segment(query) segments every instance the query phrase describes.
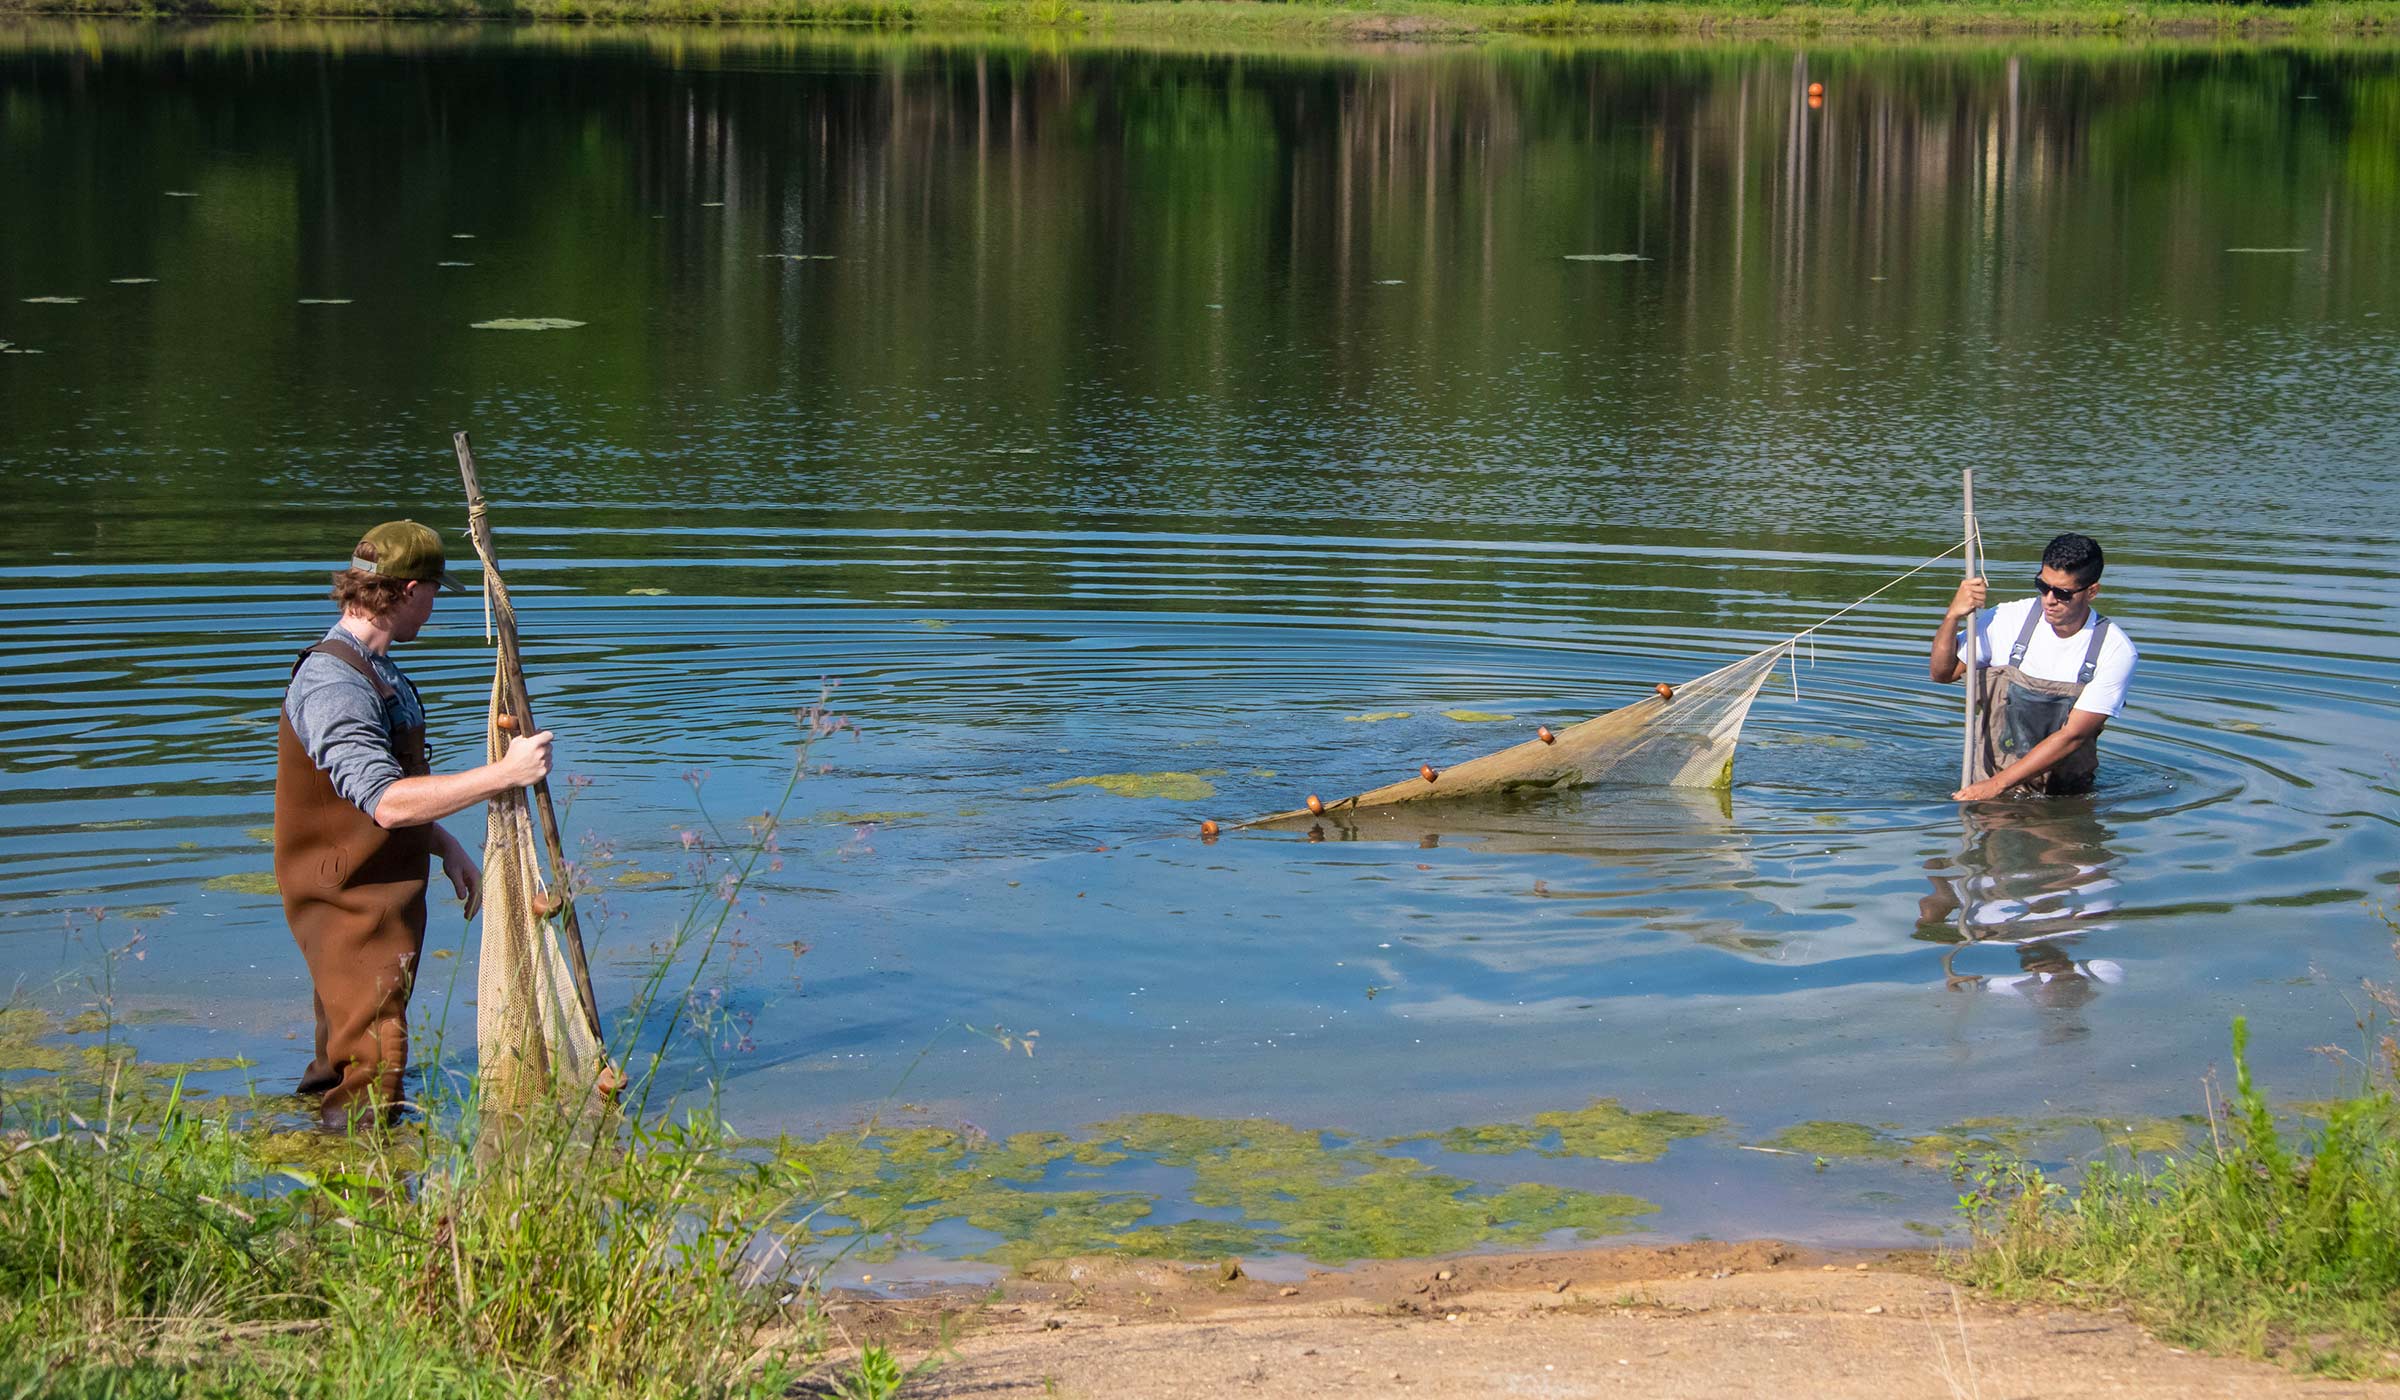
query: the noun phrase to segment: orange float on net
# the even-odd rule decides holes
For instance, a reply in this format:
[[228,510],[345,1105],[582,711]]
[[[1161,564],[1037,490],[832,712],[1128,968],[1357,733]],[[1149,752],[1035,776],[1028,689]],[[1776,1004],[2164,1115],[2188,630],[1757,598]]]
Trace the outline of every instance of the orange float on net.
[[1820,81],[1809,83],[1807,90],[1808,95],[1812,97],[1822,97],[1825,91],[1825,85]]
[[1666,683],[1657,683],[1654,688],[1661,701],[1672,701],[1674,694],[1673,687]]
[[1425,782],[1431,784],[1437,781],[1439,774],[1430,764],[1420,764],[1420,775]]
[[1201,835],[1204,840],[1212,840],[1216,838],[1219,832],[1218,824],[1213,820],[1205,820],[1201,823],[1200,830]]
[[1306,800],[1305,806],[1312,815],[1322,815],[1325,809],[1322,800],[1316,794],[1310,794]]
[[502,732],[512,734],[517,732],[520,724],[514,715],[506,713],[500,713],[495,720],[496,727]]
[[565,901],[555,894],[546,892],[537,897],[534,903],[534,910],[538,917],[545,919],[552,918],[564,908]]
[[1555,744],[1555,734],[1546,726],[1539,726],[1537,730],[1537,738],[1544,744]]

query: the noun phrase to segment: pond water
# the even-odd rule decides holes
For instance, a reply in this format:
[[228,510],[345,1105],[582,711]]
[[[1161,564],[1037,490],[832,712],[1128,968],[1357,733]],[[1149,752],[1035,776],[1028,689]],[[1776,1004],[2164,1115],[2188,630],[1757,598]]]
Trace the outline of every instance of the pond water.
[[[2400,62],[2389,49],[1647,45],[1217,51],[1067,41],[379,26],[160,28],[16,24],[0,38],[0,872],[0,989],[66,1016],[108,991],[154,1057],[244,1056],[208,1084],[280,1089],[305,1059],[308,991],[264,872],[276,702],[290,657],[330,620],[323,578],[377,519],[464,523],[447,434],[475,431],[545,723],[556,729],[606,908],[592,913],[602,1005],[623,1008],[694,893],[683,833],[771,803],[821,676],[863,733],[822,746],[703,997],[714,1019],[672,1059],[748,1132],[815,1134],[867,1120],[994,1136],[1162,1114],[1316,1127],[1492,1190],[1529,1183],[1643,1198],[1654,1231],[1890,1243],[1945,1215],[1956,1185],[1890,1145],[1962,1124],[2067,1157],[2192,1111],[2244,1013],[2264,1080],[2292,1100],[2341,1087],[2315,1045],[2358,1043],[2359,979],[2390,976],[2400,669]],[[1728,794],[1605,791],[1427,814],[1387,840],[1195,829],[1383,783],[1679,683],[1810,625],[1956,543],[1959,470],[1973,466],[1999,587],[2013,595],[2052,532],[2082,529],[2111,550],[2103,602],[2144,655],[2093,798],[1964,813],[1952,802],[1959,713],[1922,658],[1956,565],[1936,564],[1822,632],[1754,708]],[[1024,1177],[1092,1176],[1187,1224],[1259,1214],[1158,1121]],[[489,667],[472,598],[401,655],[428,693],[440,753],[472,751]],[[467,1024],[474,934],[438,905],[419,1025]],[[1577,1152],[1570,1119],[1479,1137],[1598,1101],[1683,1114],[1646,1148]],[[954,1216],[908,1236],[920,1270],[989,1248],[996,1227]],[[1958,892],[1993,937],[1959,950]]]

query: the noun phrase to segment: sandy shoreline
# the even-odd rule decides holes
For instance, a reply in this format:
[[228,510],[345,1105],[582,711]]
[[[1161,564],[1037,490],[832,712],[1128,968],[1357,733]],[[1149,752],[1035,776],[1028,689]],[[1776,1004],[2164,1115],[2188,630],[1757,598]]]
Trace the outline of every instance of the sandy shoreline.
[[826,1307],[836,1344],[826,1375],[838,1372],[864,1342],[883,1342],[911,1363],[948,1345],[947,1358],[905,1391],[924,1397],[1217,1395],[1594,1396],[1717,1397],[1784,1390],[1812,1397],[2400,1396],[2400,1386],[2306,1378],[2265,1363],[2192,1354],[2160,1343],[2121,1314],[1993,1303],[1937,1277],[1927,1253],[1829,1253],[1754,1241],[1364,1264],[1283,1283],[1225,1276],[1222,1267],[1094,1258],[1051,1265],[988,1290],[956,1289],[900,1301],[837,1295]]

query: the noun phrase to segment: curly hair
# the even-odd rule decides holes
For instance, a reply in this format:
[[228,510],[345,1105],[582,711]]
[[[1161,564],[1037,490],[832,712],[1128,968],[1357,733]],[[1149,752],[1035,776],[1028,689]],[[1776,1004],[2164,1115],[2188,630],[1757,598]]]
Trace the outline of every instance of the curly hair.
[[2088,587],[2101,577],[2105,562],[2103,551],[2097,542],[2082,534],[2066,533],[2056,537],[2046,546],[2042,559],[2042,566],[2055,569],[2074,578],[2079,588]]
[[331,597],[347,612],[355,611],[377,620],[390,616],[399,606],[405,596],[407,581],[356,570],[343,570],[332,573]]

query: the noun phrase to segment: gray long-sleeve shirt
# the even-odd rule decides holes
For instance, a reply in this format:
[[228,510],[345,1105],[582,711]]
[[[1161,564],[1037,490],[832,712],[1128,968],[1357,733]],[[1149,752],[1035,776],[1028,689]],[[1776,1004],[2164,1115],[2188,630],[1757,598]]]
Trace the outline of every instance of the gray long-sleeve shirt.
[[412,687],[388,656],[370,654],[337,622],[325,639],[360,652],[394,693],[388,703],[380,700],[374,687],[354,668],[333,656],[311,655],[301,663],[287,690],[284,708],[302,748],[329,778],[336,791],[372,818],[386,789],[404,775],[391,738],[396,730],[423,726],[425,719]]

